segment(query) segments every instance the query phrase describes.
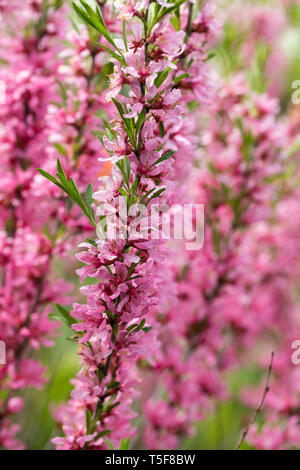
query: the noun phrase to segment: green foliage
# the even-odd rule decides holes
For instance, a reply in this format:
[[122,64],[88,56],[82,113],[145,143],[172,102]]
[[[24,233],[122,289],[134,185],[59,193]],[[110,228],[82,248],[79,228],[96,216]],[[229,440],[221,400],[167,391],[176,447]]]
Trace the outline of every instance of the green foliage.
[[148,30],[148,32],[152,32],[151,31],[155,25],[159,22],[167,15],[169,15],[175,12],[175,20],[179,17],[176,15],[176,11],[179,9],[182,4],[186,2],[186,0],[178,0],[170,3],[170,7],[168,7],[162,6],[155,2],[150,3],[147,26]]
[[57,159],[57,179],[53,176],[47,172],[40,168],[37,169],[38,172],[47,179],[57,186],[70,197],[71,200],[77,204],[88,218],[91,224],[96,228],[96,224],[93,210],[91,206],[92,200],[91,195],[93,190],[90,184],[88,187],[86,193],[86,203],[83,199],[79,191],[78,187],[76,183],[72,177],[68,180],[63,168],[59,159]]
[[80,19],[85,23],[89,25],[94,28],[103,35],[106,39],[114,48],[118,50],[118,49],[113,39],[108,31],[103,19],[101,12],[98,6],[96,6],[96,11],[93,10],[90,5],[87,4],[84,0],[80,0],[81,8],[77,3],[73,2],[72,4],[75,11]]
[[160,157],[159,159],[154,162],[151,166],[152,167],[158,164],[171,158],[176,152],[177,151],[169,151],[167,152]]
[[129,450],[130,443],[130,439],[128,438],[126,439],[122,439],[120,445],[120,450]]
[[49,314],[48,316],[56,320],[62,320],[67,326],[72,327],[73,324],[76,323],[76,320],[70,316],[70,313],[72,309],[72,307],[67,308],[57,303],[55,303],[55,305],[57,309],[58,314]]

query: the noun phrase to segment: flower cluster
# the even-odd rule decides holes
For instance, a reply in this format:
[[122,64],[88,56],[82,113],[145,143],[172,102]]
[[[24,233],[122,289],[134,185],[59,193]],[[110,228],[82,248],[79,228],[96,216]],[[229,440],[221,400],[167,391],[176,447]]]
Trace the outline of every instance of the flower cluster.
[[[21,14],[16,15],[16,5],[2,10],[5,17],[0,45],[1,57],[5,65],[1,70],[0,79],[4,85],[5,99],[0,106],[1,123],[0,134],[0,143],[2,158],[2,171],[0,187],[1,239],[0,339],[5,342],[7,354],[5,366],[1,366],[0,391],[0,447],[20,448],[24,445],[14,437],[19,430],[18,426],[11,424],[10,416],[22,410],[23,399],[15,395],[18,390],[29,387],[42,387],[46,380],[45,370],[39,362],[32,357],[37,349],[54,345],[52,338],[59,323],[51,321],[47,314],[52,312],[54,302],[66,304],[69,300],[70,283],[53,276],[51,261],[56,256],[66,256],[72,244],[70,237],[91,229],[77,208],[70,206],[55,187],[44,179],[36,170],[39,165],[53,172],[59,151],[69,175],[74,176],[81,188],[97,178],[93,165],[97,160],[95,147],[96,137],[91,134],[95,112],[99,107],[107,109],[100,97],[101,85],[95,95],[94,84],[103,67],[99,51],[94,51],[94,44],[84,29],[79,33],[68,33],[73,50],[61,48],[61,41],[67,29],[66,12],[60,1],[29,1],[24,3]],[[100,173],[104,170],[97,164]],[[81,60],[80,72],[77,65]],[[76,105],[82,99],[81,107]]]
[[[0,342],[6,349],[6,363],[0,366],[0,448],[23,449],[16,417],[26,407],[24,389],[42,389],[47,381],[47,371],[39,358],[39,349],[52,347],[62,318],[77,346],[80,366],[69,401],[54,411],[60,434],[51,440],[57,449],[76,450],[128,449],[130,439],[134,448],[176,448],[195,431],[196,423],[210,416],[224,401],[238,398],[242,405],[256,410],[235,448],[245,444],[261,449],[288,449],[299,447],[299,330],[299,208],[299,114],[295,106],[286,117],[287,97],[282,93],[283,69],[291,57],[283,52],[293,35],[286,34],[289,20],[297,20],[296,0],[270,0],[262,4],[244,1],[221,2],[185,0],[75,0],[72,9],[69,0],[23,0],[21,10],[16,0],[0,0],[0,139],[1,161],[0,196]],[[240,386],[239,397],[233,397],[229,386],[233,370],[240,372],[250,364],[256,368],[258,386]],[[71,278],[61,260],[66,258],[75,265],[72,252],[78,244],[80,293],[70,296],[70,283],[59,277]],[[187,204],[192,208],[188,220],[181,220],[181,239],[177,232],[179,215]],[[204,239],[204,245],[196,250],[185,232],[188,221],[196,241]],[[205,208],[204,226],[199,224],[196,205]],[[267,382],[259,380],[259,370],[267,371]],[[226,21],[222,34],[220,18]]]
[[[82,1],[82,8],[76,7],[78,15],[101,32],[105,39],[102,47],[112,48],[114,70],[111,76],[107,99],[113,101],[117,111],[111,125],[106,124],[107,132],[101,138],[106,154],[99,161],[107,160],[114,165],[111,177],[100,178],[100,186],[93,196],[95,203],[91,205],[91,210],[101,226],[96,240],[81,244],[86,249],[77,256],[86,265],[77,271],[83,281],[86,277],[95,278],[94,284],[82,287],[81,292],[87,296],[87,305],[75,304],[70,316],[71,327],[77,334],[82,367],[74,383],[75,388],[62,420],[65,437],[57,437],[52,441],[61,449],[102,449],[107,447],[107,435],[114,446],[119,446],[122,439],[133,436],[131,406],[139,379],[138,362],[151,363],[158,347],[156,322],[150,313],[158,301],[158,292],[164,278],[157,273],[162,265],[163,242],[157,237],[151,239],[140,229],[133,238],[127,236],[127,228],[134,223],[137,229],[140,220],[139,205],[143,205],[145,218],[154,203],[163,203],[174,197],[178,169],[191,160],[195,149],[194,125],[189,123],[187,104],[195,98],[202,104],[207,104],[215,90],[209,82],[209,67],[204,45],[214,28],[219,27],[211,17],[205,15],[206,31],[192,34],[200,42],[190,40],[192,4],[182,6],[179,19],[171,15],[165,5],[145,4],[148,2],[121,2],[121,16],[132,19],[129,23],[123,23],[123,38],[113,38],[107,29],[99,8],[94,12]],[[122,220],[115,238],[110,238],[107,228],[111,218],[121,219],[120,203],[127,205],[126,220]],[[188,141],[186,131],[191,132],[192,140]],[[157,228],[160,233],[160,223]]]
[[[238,76],[228,86],[224,85],[212,107],[209,127],[202,133],[202,141],[206,150],[199,153],[199,168],[194,171],[192,194],[197,196],[197,202],[205,204],[206,222],[204,248],[199,251],[186,252],[176,258],[169,268],[175,284],[168,303],[164,297],[157,310],[156,319],[161,324],[160,329],[163,347],[158,354],[152,373],[157,374],[157,381],[161,390],[167,396],[167,400],[149,398],[145,407],[145,413],[149,421],[145,429],[144,438],[148,448],[172,448],[178,445],[179,440],[193,430],[192,425],[209,411],[214,400],[222,401],[227,398],[229,392],[223,379],[223,372],[241,361],[241,357],[252,347],[263,332],[270,330],[281,321],[283,309],[289,307],[286,291],[288,283],[295,274],[287,260],[287,252],[281,253],[281,245],[287,234],[282,232],[280,223],[274,220],[274,209],[281,184],[275,182],[283,174],[287,158],[283,150],[288,142],[286,126],[278,120],[278,102],[268,96],[251,93],[242,77]],[[289,254],[295,253],[294,245]]]
[[[54,74],[56,69],[56,45],[52,45],[52,37],[59,24],[58,10],[53,7],[46,10],[41,2],[25,2],[22,14],[16,18],[14,8],[6,10],[4,3],[4,13],[7,15],[0,46],[2,60],[7,64],[1,71],[1,80],[4,84],[5,98],[0,107],[1,120],[0,141],[2,160],[2,170],[0,190],[1,232],[0,254],[1,266],[0,310],[0,337],[6,346],[6,364],[1,367],[0,378],[0,446],[8,448],[22,448],[23,444],[15,437],[20,428],[10,421],[11,416],[21,411],[23,407],[23,400],[18,394],[19,390],[30,387],[41,388],[46,380],[45,371],[40,362],[32,357],[35,350],[53,345],[52,336],[59,323],[53,323],[47,316],[54,301],[67,302],[68,284],[64,281],[51,282],[48,274],[51,260],[54,253],[54,245],[42,231],[43,222],[51,216],[51,204],[46,199],[45,185],[39,183],[36,173],[37,164],[50,158],[44,147],[49,135],[46,118],[48,105],[53,97]],[[6,34],[5,28],[11,23],[18,29],[17,35]]]

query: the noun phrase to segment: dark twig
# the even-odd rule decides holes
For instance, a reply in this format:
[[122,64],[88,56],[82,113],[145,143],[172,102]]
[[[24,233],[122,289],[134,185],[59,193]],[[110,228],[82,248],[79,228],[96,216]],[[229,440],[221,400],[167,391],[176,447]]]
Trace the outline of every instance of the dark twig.
[[193,3],[191,2],[189,2],[188,9],[188,18],[186,28],[186,33],[187,39],[190,36],[191,32],[192,21],[193,11]]
[[268,369],[264,391],[262,397],[258,406],[251,417],[247,425],[243,431],[239,440],[234,450],[239,450],[247,435],[251,426],[255,421],[258,415],[261,411],[263,407],[267,393],[269,392],[270,388],[269,383],[270,385],[270,379],[273,365],[274,353],[272,350],[270,363]]

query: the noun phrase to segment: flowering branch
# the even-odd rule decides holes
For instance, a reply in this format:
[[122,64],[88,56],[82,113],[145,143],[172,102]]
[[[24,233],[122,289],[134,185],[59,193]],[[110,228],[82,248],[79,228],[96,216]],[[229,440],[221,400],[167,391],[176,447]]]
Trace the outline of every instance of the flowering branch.
[[[19,430],[19,426],[12,423],[10,419],[24,408],[23,399],[16,394],[18,390],[29,387],[41,388],[45,382],[43,368],[38,361],[29,357],[41,346],[48,346],[52,344],[51,337],[57,325],[48,320],[44,309],[52,297],[65,302],[66,296],[56,291],[62,288],[63,283],[50,285],[47,275],[53,251],[53,244],[42,234],[37,234],[35,230],[33,206],[38,206],[32,168],[43,153],[40,144],[47,139],[47,128],[45,116],[50,97],[49,90],[53,82],[48,70],[53,71],[53,59],[55,47],[51,47],[49,23],[55,24],[61,2],[46,2],[24,5],[24,10],[33,20],[32,24],[22,24],[22,19],[18,17],[18,39],[9,34],[11,43],[10,51],[14,51],[8,59],[14,61],[10,70],[4,67],[5,71],[2,77],[6,86],[6,100],[1,109],[1,118],[4,130],[1,134],[1,145],[3,157],[2,168],[5,184],[1,186],[1,206],[0,257],[3,270],[2,283],[0,290],[0,339],[6,343],[6,363],[0,368],[0,447],[18,449],[23,448],[24,444],[15,437]],[[23,36],[19,34],[22,29],[26,30]]]
[[[65,33],[64,11],[59,10],[63,1],[48,1],[28,2],[28,12],[24,9],[24,18],[30,17],[30,25],[20,23],[17,37],[11,37],[12,51],[18,51],[17,57],[12,57],[12,65],[3,76],[6,84],[6,103],[1,108],[5,131],[1,136],[1,145],[4,149],[3,170],[6,182],[1,188],[1,208],[4,225],[1,229],[0,258],[3,271],[0,301],[0,339],[6,342],[7,364],[1,367],[0,378],[1,397],[0,404],[0,446],[11,448],[20,448],[24,445],[14,437],[20,428],[10,423],[12,415],[20,412],[23,407],[23,399],[15,395],[20,388],[33,387],[41,388],[45,384],[44,369],[39,362],[32,357],[39,346],[52,346],[51,336],[58,326],[57,314],[52,314],[49,306],[55,301],[67,304],[69,284],[60,280],[50,281],[51,261],[55,255],[66,256],[70,244],[65,234],[68,228],[68,237],[91,230],[75,206],[68,204],[36,173],[36,167],[42,163],[47,170],[52,171],[58,150],[67,168],[67,177],[59,163],[60,186],[65,184],[93,224],[93,215],[87,200],[93,192],[90,184],[83,200],[81,194],[87,178],[94,183],[90,175],[93,171],[95,137],[90,138],[86,128],[95,122],[94,113],[102,102],[100,85],[96,90],[95,78],[101,78],[101,69],[98,49],[86,31],[81,31],[82,38],[73,33],[71,38],[72,50],[64,49],[65,64],[58,57],[60,36]],[[58,304],[59,315],[66,321],[68,311]],[[86,58],[86,50],[91,50],[91,66]],[[61,102],[56,91],[56,87],[60,90]],[[78,181],[79,189],[75,186],[74,178]],[[110,106],[102,106],[104,113]],[[18,33],[26,30],[23,37]],[[102,169],[97,163],[97,168],[100,173]],[[78,95],[81,99],[78,107]]]
[[[155,343],[155,335],[147,319],[150,307],[156,303],[155,295],[160,281],[159,277],[153,270],[153,262],[157,257],[156,252],[161,244],[158,239],[148,240],[148,233],[131,238],[127,227],[139,225],[140,220],[135,211],[137,206],[143,204],[148,215],[154,202],[167,200],[174,164],[172,145],[172,126],[181,124],[183,117],[180,106],[181,94],[180,89],[189,73],[181,73],[177,64],[185,46],[185,31],[171,29],[171,24],[166,22],[164,17],[176,10],[178,15],[183,0],[167,7],[152,3],[144,9],[137,2],[129,14],[134,20],[130,32],[127,25],[123,23],[123,39],[116,39],[108,31],[100,10],[94,11],[82,0],[80,6],[74,3],[74,8],[81,19],[97,30],[107,41],[100,45],[113,56],[114,70],[107,98],[111,98],[116,108],[118,115],[111,125],[105,124],[107,133],[97,133],[108,155],[104,159],[115,164],[112,177],[100,180],[100,190],[92,195],[96,202],[93,208],[101,223],[98,229],[98,239],[81,245],[88,249],[77,257],[87,265],[78,271],[80,278],[95,277],[99,283],[81,288],[81,292],[88,296],[88,304],[84,306],[75,304],[70,316],[75,319],[72,326],[79,344],[83,367],[74,383],[75,389],[64,418],[63,427],[66,437],[56,438],[52,441],[60,448],[106,448],[104,437],[108,433],[114,445],[118,445],[123,437],[134,435],[130,423],[131,416],[130,406],[135,395],[135,385],[137,380],[135,363],[139,357],[151,362]],[[59,182],[49,175],[43,174],[62,188],[74,199],[74,182],[67,183],[60,171]],[[115,216],[119,221],[116,237],[110,239],[109,224]],[[129,215],[123,216],[119,204],[126,206]],[[120,93],[124,85],[129,86],[129,93]],[[77,193],[77,202],[86,214]],[[136,21],[137,17],[142,23],[141,29]],[[124,12],[128,15],[128,7],[124,5]],[[130,373],[131,379],[125,378]]]

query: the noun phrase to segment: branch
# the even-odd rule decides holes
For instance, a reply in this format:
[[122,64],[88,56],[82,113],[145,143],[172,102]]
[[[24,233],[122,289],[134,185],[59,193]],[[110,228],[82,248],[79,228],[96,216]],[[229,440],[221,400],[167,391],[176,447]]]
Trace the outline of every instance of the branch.
[[268,369],[264,391],[262,397],[258,406],[254,412],[247,425],[243,431],[239,440],[237,444],[234,449],[235,450],[239,450],[247,435],[251,426],[255,421],[258,415],[261,411],[263,407],[267,393],[269,392],[270,388],[269,384],[273,365],[274,353],[272,350],[270,363]]
[[190,36],[191,32],[192,19],[193,11],[193,3],[191,2],[189,2],[188,9],[188,18],[186,28],[186,33],[187,39]]

